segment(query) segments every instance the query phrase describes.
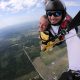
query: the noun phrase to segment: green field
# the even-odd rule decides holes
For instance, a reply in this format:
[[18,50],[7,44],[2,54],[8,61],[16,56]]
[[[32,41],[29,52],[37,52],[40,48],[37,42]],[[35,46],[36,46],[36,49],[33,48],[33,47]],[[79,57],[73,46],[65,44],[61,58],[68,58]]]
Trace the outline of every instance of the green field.
[[[36,42],[38,43],[38,39],[36,38],[38,35],[37,31],[35,35],[35,26],[37,26],[37,23],[33,23],[35,22],[31,23],[30,25],[30,23],[26,25],[22,25],[22,28],[21,25],[17,25],[18,27],[19,28],[14,28],[3,30],[3,33],[1,30],[0,39],[0,80],[34,80],[32,79],[37,80],[42,80],[42,79],[36,71],[35,69],[29,60],[25,53],[23,49],[23,46],[27,46],[29,49],[33,51],[33,50],[40,44],[36,44]],[[40,55],[38,51],[37,50],[36,54],[32,54],[32,58],[35,59],[33,58]],[[28,28],[29,25],[32,28]],[[34,51],[33,53],[35,53]]]

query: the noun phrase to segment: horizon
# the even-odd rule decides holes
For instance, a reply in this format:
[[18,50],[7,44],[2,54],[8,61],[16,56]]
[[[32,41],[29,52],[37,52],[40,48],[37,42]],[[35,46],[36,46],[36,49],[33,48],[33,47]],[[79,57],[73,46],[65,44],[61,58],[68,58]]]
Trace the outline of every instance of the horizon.
[[[37,20],[33,21],[31,21],[20,23],[15,24],[11,25],[7,25],[7,26],[0,29],[0,32],[2,32],[6,30],[7,30],[11,29],[9,30],[15,29],[19,29],[26,26],[26,28],[27,28],[31,28],[32,26],[27,27],[29,26],[27,25],[29,25],[36,24],[34,25],[38,24],[37,22],[39,21]],[[31,24],[31,23],[32,23],[33,24]],[[17,26],[17,27],[16,28],[16,26]],[[36,26],[34,26],[34,27],[35,27]]]

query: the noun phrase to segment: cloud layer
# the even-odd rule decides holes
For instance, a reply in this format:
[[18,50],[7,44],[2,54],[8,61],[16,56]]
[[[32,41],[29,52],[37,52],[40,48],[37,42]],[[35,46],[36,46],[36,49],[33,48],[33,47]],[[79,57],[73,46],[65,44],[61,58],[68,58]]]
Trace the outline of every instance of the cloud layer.
[[80,6],[80,1],[75,1],[77,0],[73,1],[75,0],[65,0],[65,3],[67,7],[74,6]]
[[36,8],[37,7],[41,7],[41,5],[43,1],[44,0],[2,0],[4,1],[0,1],[0,8],[1,10],[5,10],[15,12],[25,9]]
[[[7,10],[5,11],[17,12],[25,9],[29,10],[28,9],[38,8],[36,7],[41,7],[44,1],[45,0],[1,0],[3,1],[0,0],[0,9],[4,11]],[[74,2],[76,1],[66,0],[68,1],[64,0],[62,1],[65,1],[66,6],[80,6],[80,3],[76,2],[78,1]]]

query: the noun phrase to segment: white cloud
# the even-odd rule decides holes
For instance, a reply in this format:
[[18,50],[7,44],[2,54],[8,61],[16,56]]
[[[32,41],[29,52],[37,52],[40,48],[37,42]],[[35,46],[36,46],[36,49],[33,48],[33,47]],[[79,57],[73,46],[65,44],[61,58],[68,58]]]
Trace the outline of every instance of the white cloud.
[[[0,9],[4,10],[5,11],[17,12],[22,10],[27,9],[26,11],[30,9],[30,10],[37,7],[42,7],[43,6],[43,2],[46,0],[0,0]],[[61,1],[65,2],[66,6],[80,6],[80,2],[79,1],[75,1],[75,0],[74,1],[70,0],[63,0]]]
[[68,0],[70,1],[65,1],[66,6],[70,7],[71,6],[80,6],[80,2],[78,1],[74,1]]
[[[44,1],[42,0],[9,0],[7,1],[3,0],[5,1],[0,1],[0,9],[9,11],[16,12],[22,10],[26,8],[27,9],[31,8],[39,7],[43,4],[40,4]],[[34,7],[34,6],[35,6],[36,7]]]

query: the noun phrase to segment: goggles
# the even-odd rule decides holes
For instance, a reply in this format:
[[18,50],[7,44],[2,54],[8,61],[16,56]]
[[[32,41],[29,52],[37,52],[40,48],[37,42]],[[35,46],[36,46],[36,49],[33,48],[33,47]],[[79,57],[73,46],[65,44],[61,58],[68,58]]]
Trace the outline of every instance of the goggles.
[[52,16],[53,14],[54,17],[58,17],[62,15],[62,11],[48,11],[46,12],[47,16]]

